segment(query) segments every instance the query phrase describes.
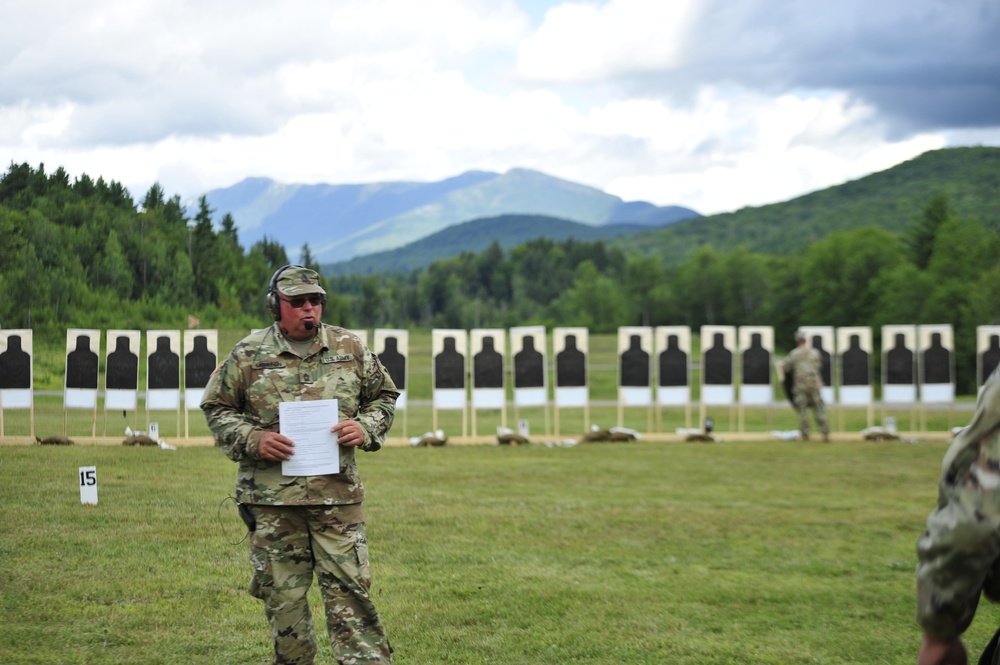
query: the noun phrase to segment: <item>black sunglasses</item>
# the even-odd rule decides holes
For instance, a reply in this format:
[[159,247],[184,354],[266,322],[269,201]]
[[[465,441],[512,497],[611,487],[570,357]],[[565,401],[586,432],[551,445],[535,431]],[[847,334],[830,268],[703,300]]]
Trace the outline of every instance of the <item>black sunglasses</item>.
[[314,307],[318,307],[326,303],[326,297],[323,295],[315,295],[307,297],[283,298],[279,297],[279,299],[287,303],[294,309],[299,309],[303,307],[307,301]]

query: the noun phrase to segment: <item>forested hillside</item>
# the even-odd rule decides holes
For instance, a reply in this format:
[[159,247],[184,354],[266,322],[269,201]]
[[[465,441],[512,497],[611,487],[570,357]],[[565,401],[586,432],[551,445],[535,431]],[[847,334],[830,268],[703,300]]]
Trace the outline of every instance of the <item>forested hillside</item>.
[[11,166],[0,181],[0,287],[0,327],[31,328],[41,335],[64,335],[67,327],[100,328],[149,328],[160,325],[185,327],[188,314],[200,317],[210,325],[228,321],[241,326],[260,322],[260,300],[273,266],[286,262],[285,248],[263,241],[245,253],[239,246],[233,218],[225,217],[215,224],[205,206],[193,220],[185,218],[178,195],[168,199],[157,184],[146,193],[139,207],[122,185],[83,174],[71,180],[61,167],[48,175],[42,165],[36,169],[24,164]]
[[869,227],[900,233],[908,230],[929,200],[937,195],[945,197],[951,210],[960,217],[977,219],[993,231],[1000,231],[1000,148],[972,147],[930,151],[890,169],[785,202],[742,209],[736,212],[691,219],[620,241],[619,246],[661,256],[669,266],[680,265],[695,248],[708,244],[719,250],[728,250],[743,245],[751,251],[782,255],[797,253],[836,230],[844,231]]
[[496,217],[477,219],[455,225],[399,249],[367,255],[342,262],[322,265],[323,273],[329,275],[364,275],[399,272],[407,272],[426,267],[435,261],[452,257],[464,252],[483,253],[494,241],[507,250],[535,239],[544,238],[559,241],[571,238],[581,241],[593,241],[631,235],[648,227],[636,224],[617,224],[593,226],[558,218],[539,215],[504,215]]
[[[408,274],[326,277],[330,297],[323,319],[357,329],[379,327],[430,328],[510,327],[519,325],[584,326],[596,332],[611,332],[624,325],[770,325],[776,328],[778,347],[788,346],[796,325],[874,326],[905,323],[954,324],[959,392],[973,393],[975,326],[1000,322],[1000,237],[996,230],[997,188],[983,196],[975,215],[961,212],[950,196],[925,182],[906,204],[886,202],[887,208],[916,210],[910,219],[897,221],[902,233],[874,224],[830,233],[791,254],[764,254],[743,245],[721,249],[703,243],[680,258],[641,250],[646,241],[613,245],[605,242],[534,240],[507,250],[494,242],[482,253],[465,252]],[[177,197],[168,198],[157,184],[137,204],[120,184],[82,175],[71,180],[66,172],[13,164],[0,182],[0,327],[35,329],[36,343],[64,345],[66,328],[184,329],[191,314],[208,328],[252,328],[268,322],[262,298],[272,272],[287,261],[285,248],[266,239],[243,251],[232,217],[216,219],[204,199],[194,219],[186,219]],[[307,244],[301,249],[307,264],[314,265]],[[957,153],[978,160],[982,153],[962,150]],[[957,197],[967,211],[969,197]]]

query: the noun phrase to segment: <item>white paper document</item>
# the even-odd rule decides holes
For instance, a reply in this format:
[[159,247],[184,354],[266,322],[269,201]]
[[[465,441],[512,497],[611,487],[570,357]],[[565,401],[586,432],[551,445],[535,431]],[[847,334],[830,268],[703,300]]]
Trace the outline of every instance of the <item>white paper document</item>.
[[334,474],[340,472],[339,447],[336,434],[330,432],[330,428],[339,421],[338,400],[334,399],[321,400],[284,402],[279,403],[279,432],[294,442],[294,453],[288,461],[282,462],[282,476],[304,476]]

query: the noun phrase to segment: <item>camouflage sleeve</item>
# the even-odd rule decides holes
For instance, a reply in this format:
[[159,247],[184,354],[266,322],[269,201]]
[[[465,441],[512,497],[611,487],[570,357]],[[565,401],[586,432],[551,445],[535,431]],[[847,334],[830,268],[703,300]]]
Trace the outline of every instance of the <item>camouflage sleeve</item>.
[[984,584],[1000,556],[1000,393],[1000,383],[992,381],[985,386],[972,421],[956,438],[945,456],[939,490],[938,508],[927,519],[927,530],[917,541],[917,621],[929,635],[946,640],[958,636],[968,628],[974,616]]
[[917,570],[917,621],[927,633],[944,641],[961,635],[969,626],[974,616],[987,573],[1000,552],[997,530],[1000,525],[995,507],[991,516],[980,513],[975,506],[983,498],[982,493],[966,488],[957,488],[943,506],[930,515],[927,521],[927,530],[919,539],[917,545],[919,563]]
[[399,393],[388,373],[375,354],[365,346],[363,360],[363,374],[358,419],[365,434],[365,441],[360,447],[364,451],[373,452],[379,450],[383,445],[394,418],[395,406]]
[[244,406],[246,398],[242,380],[242,373],[234,354],[230,354],[220,367],[211,376],[207,385],[200,405],[216,443],[229,458],[237,462],[250,458],[258,459],[257,448],[263,430],[259,428],[246,416]]

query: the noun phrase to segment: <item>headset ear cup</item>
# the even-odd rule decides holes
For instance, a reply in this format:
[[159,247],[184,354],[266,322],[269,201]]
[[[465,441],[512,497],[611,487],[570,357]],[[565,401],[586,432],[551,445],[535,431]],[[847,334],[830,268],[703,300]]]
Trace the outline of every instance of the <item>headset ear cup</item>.
[[267,307],[275,321],[279,321],[281,317],[280,306],[278,299],[273,291],[268,291],[266,298]]

